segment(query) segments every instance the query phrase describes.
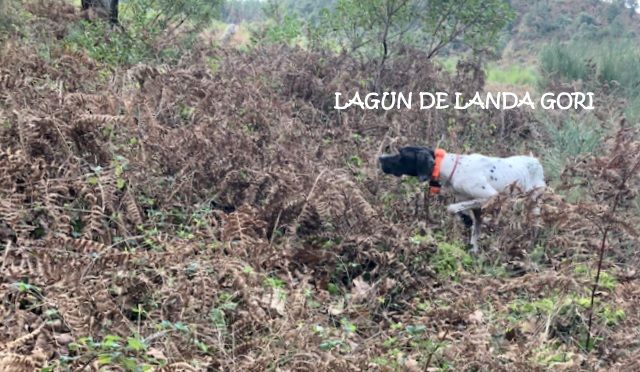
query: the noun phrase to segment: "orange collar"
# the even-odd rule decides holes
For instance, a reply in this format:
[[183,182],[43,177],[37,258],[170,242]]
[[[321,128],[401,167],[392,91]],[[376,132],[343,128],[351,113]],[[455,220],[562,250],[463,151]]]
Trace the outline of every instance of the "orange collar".
[[440,176],[441,164],[446,154],[445,150],[439,148],[435,150],[435,163],[431,177],[432,180],[437,181],[438,181]]
[[[439,148],[434,151],[435,157],[435,163],[430,182],[430,191],[433,195],[439,193],[441,185],[440,186],[439,180],[442,162],[446,154],[445,150]],[[454,175],[459,161],[460,155],[456,153],[456,157],[453,169],[449,178],[449,183]]]
[[439,181],[441,166],[443,160],[446,154],[445,150],[439,148],[434,151],[435,159],[435,164],[432,173],[430,181],[430,185],[429,189],[431,194],[435,194],[439,193],[441,187]]

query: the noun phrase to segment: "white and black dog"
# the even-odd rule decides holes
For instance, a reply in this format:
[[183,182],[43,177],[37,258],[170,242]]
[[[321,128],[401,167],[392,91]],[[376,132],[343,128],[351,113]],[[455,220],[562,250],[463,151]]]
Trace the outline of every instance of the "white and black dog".
[[441,184],[452,190],[457,202],[448,206],[447,211],[451,213],[466,213],[470,210],[469,216],[472,222],[472,227],[470,243],[474,254],[478,252],[477,242],[480,234],[481,216],[481,208],[488,199],[507,189],[511,185],[515,183],[519,188],[526,192],[534,190],[536,196],[541,194],[546,187],[542,166],[538,160],[531,156],[514,156],[505,158],[491,157],[478,154],[465,155],[453,154],[448,154],[442,149],[433,150],[425,147],[410,146],[401,148],[398,154],[380,156],[379,160],[383,172],[397,176],[405,175],[418,177],[421,182],[430,181],[431,192],[438,192]]

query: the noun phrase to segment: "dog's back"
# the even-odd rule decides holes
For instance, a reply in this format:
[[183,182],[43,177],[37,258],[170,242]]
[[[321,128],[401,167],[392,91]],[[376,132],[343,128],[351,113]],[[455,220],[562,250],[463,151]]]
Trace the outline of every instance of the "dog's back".
[[472,154],[461,157],[459,169],[451,183],[455,193],[463,199],[469,199],[489,196],[491,188],[497,192],[503,191],[514,183],[524,191],[529,191],[533,189],[546,186],[542,166],[536,157],[526,156],[514,156],[505,158],[491,157],[478,154]]
[[475,154],[470,157],[478,157],[478,161],[482,165],[482,175],[486,180],[496,191],[501,192],[515,182],[524,191],[529,191],[535,188],[546,186],[542,166],[537,158],[529,156],[513,156],[505,158],[489,157],[477,154]]
[[[473,227],[470,240],[474,252],[478,252],[478,238],[480,234],[481,214],[484,203],[491,198],[504,191],[510,186],[515,184],[523,191],[527,192],[532,191],[531,196],[536,199],[546,188],[542,165],[534,156],[515,156],[504,158],[486,156],[478,154],[465,155],[447,154],[441,148],[434,151],[428,148],[414,147],[401,148],[397,155],[382,155],[379,159],[383,172],[397,176],[407,175],[419,177],[420,181],[430,180],[436,182],[440,182],[452,190],[457,202],[448,206],[447,211],[451,213],[467,213]],[[533,211],[534,215],[539,215],[539,210],[537,206]]]

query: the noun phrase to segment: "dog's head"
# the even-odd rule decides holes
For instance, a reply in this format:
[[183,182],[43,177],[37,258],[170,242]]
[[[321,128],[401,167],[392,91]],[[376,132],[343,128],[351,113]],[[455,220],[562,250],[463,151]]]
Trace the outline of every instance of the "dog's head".
[[386,154],[379,157],[379,161],[383,172],[386,174],[391,174],[397,176],[405,175],[418,177],[421,182],[429,181],[435,164],[435,158],[433,150],[423,147],[410,146],[401,148],[398,154],[392,155]]

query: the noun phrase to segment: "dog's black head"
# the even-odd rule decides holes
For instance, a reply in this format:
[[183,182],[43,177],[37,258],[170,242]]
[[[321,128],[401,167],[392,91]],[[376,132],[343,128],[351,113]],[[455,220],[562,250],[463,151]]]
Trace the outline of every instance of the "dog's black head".
[[435,158],[433,150],[423,147],[410,146],[401,148],[398,154],[394,155],[383,155],[378,158],[383,172],[387,174],[391,174],[397,176],[405,175],[418,177],[421,182],[429,181],[435,164]]

